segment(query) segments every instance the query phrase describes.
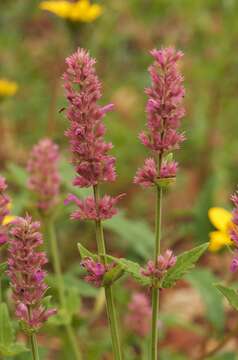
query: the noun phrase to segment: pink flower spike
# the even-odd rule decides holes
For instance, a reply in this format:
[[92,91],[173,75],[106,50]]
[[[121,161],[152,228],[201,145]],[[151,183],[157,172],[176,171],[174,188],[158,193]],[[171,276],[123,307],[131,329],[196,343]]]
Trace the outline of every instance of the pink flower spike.
[[33,147],[30,157],[28,161],[27,170],[29,174],[28,187],[36,194],[37,200],[37,205],[39,209],[46,212],[52,208],[56,203],[59,192],[60,182],[60,178],[58,168],[59,155],[58,146],[49,139],[41,139],[38,144]]
[[[154,49],[150,52],[154,59],[153,64],[149,67],[149,71],[151,79],[151,86],[145,90],[148,97],[146,108],[147,118],[147,130],[140,133],[139,138],[142,144],[153,152],[155,158],[162,157],[165,153],[179,149],[180,145],[185,139],[185,135],[179,131],[181,120],[185,113],[183,102],[183,98],[185,94],[185,90],[183,86],[183,78],[178,69],[177,63],[183,55],[183,53],[172,48],[166,48],[159,50]],[[175,177],[177,169],[177,163],[174,162],[170,163],[165,162],[161,167],[159,175],[155,173],[155,166],[151,164],[151,169],[145,166],[137,172],[134,182],[138,183],[145,187],[153,185],[156,177],[164,178],[165,177]]]
[[93,186],[101,182],[110,182],[114,181],[116,177],[115,168],[115,158],[107,154],[113,145],[104,141],[104,135],[106,130],[102,120],[106,113],[113,110],[114,104],[108,104],[104,106],[100,106],[98,102],[102,96],[101,90],[102,86],[97,76],[95,69],[95,65],[96,61],[90,57],[87,51],[79,48],[75,53],[66,59],[66,70],[63,76],[65,90],[68,103],[67,115],[70,125],[65,135],[68,137],[72,154],[72,161],[76,171],[77,175],[74,181],[74,185],[80,187],[86,187]]
[[52,309],[48,310],[41,304],[48,287],[45,282],[46,272],[41,268],[48,262],[45,253],[37,250],[37,249],[43,242],[42,236],[39,231],[40,223],[32,221],[31,217],[27,216],[24,218],[18,217],[12,222],[11,226],[9,246],[8,269],[7,273],[10,279],[10,283],[13,295],[13,299],[16,305],[16,315],[18,319],[22,321],[32,330],[38,330],[52,313],[52,316],[56,310]]

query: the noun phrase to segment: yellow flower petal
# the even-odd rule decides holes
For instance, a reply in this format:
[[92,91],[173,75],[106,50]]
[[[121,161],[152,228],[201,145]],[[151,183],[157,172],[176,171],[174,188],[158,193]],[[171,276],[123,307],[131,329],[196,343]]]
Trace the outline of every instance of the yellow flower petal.
[[73,21],[91,22],[95,20],[97,17],[101,15],[102,11],[102,7],[98,4],[92,4],[87,0],[81,0],[73,4],[69,18]]
[[227,233],[219,231],[214,231],[210,233],[209,234],[210,238],[209,249],[211,252],[215,252],[220,250],[223,247],[227,245],[229,245],[229,246],[233,244],[232,240],[230,238]]
[[94,21],[97,17],[101,15],[102,11],[102,7],[98,4],[90,4],[89,0],[80,0],[74,3],[69,1],[59,0],[57,1],[53,0],[51,1],[42,1],[39,6],[41,10],[46,10],[60,17],[75,21],[90,22]]
[[232,218],[232,216],[231,212],[228,211],[223,208],[217,207],[212,207],[214,208],[210,208],[208,212],[208,216],[210,220],[214,227],[221,231],[225,232],[228,231]]
[[43,1],[39,4],[39,8],[43,10],[46,10],[60,17],[64,18],[68,18],[72,9],[73,3],[71,3],[68,1],[58,0],[60,1]]
[[17,83],[4,79],[0,79],[0,97],[11,96],[15,95],[18,89],[18,87]]
[[12,222],[15,218],[15,216],[7,215],[3,220],[2,224],[5,225],[6,225]]

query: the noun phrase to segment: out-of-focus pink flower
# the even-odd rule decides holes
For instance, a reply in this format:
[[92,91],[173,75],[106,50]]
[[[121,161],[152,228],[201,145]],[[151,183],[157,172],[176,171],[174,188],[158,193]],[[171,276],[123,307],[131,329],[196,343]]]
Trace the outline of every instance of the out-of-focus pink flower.
[[105,265],[99,262],[97,262],[90,258],[86,258],[81,261],[81,265],[85,268],[88,273],[85,277],[85,281],[92,284],[97,287],[99,287],[102,285],[104,274],[114,266],[114,264],[105,264]]
[[45,280],[46,273],[42,268],[47,262],[46,254],[36,250],[43,242],[41,233],[39,232],[40,224],[39,222],[33,222],[30,216],[26,216],[25,218],[17,217],[12,223],[10,234],[9,246],[8,269],[7,273],[9,277],[14,299],[16,306],[16,316],[28,326],[31,330],[36,330],[42,326],[49,316],[55,314],[56,310],[54,309],[46,309],[42,303],[47,287]]
[[[234,205],[234,208],[232,214],[232,226],[230,226],[230,237],[234,244],[236,248],[236,253],[238,249],[238,192],[235,192],[231,197],[231,199]],[[232,272],[233,272],[237,271],[238,267],[238,256],[236,255],[235,255],[232,261],[230,268]]]
[[150,306],[148,297],[145,294],[141,293],[134,293],[130,302],[128,306],[128,313],[125,318],[125,323],[128,329],[132,332],[137,334],[138,336],[143,337],[147,336],[150,330],[151,307]]
[[95,199],[91,196],[90,196],[83,200],[81,200],[71,193],[65,201],[66,204],[72,201],[77,205],[78,209],[71,214],[71,219],[82,220],[104,220],[109,219],[114,216],[117,212],[115,206],[120,199],[125,195],[121,194],[115,197],[112,197],[108,195],[104,195],[96,205]]
[[73,155],[73,162],[77,175],[74,182],[75,185],[81,187],[87,187],[95,185],[101,182],[109,182],[114,181],[116,176],[115,169],[115,158],[109,155],[108,152],[112,147],[112,143],[106,143],[104,137],[106,130],[102,120],[106,113],[112,110],[114,104],[109,104],[105,106],[100,106],[98,102],[102,95],[101,90],[101,84],[96,74],[95,67],[96,61],[90,57],[87,51],[83,49],[78,49],[75,53],[66,59],[67,68],[63,76],[65,89],[68,102],[67,116],[70,122],[70,126],[65,135],[69,138],[71,150]]
[[5,218],[9,215],[10,211],[9,210],[10,200],[8,196],[6,194],[7,185],[5,180],[1,175],[0,177],[0,246],[7,242],[8,240],[7,227],[4,223]]
[[153,278],[162,279],[165,274],[168,270],[169,269],[175,265],[177,260],[176,256],[174,256],[172,251],[168,249],[165,253],[164,255],[160,255],[159,254],[156,265],[152,260],[149,260],[147,264],[145,269],[142,269],[141,273],[145,276],[151,277]]
[[[182,52],[176,50],[172,48],[166,48],[159,50],[152,50],[151,53],[154,59],[154,63],[149,67],[149,71],[151,78],[151,86],[145,90],[148,97],[146,109],[147,115],[147,131],[142,131],[139,137],[143,145],[150,149],[156,158],[162,160],[163,155],[168,152],[178,149],[181,142],[185,140],[184,134],[178,131],[182,118],[185,114],[185,110],[182,103],[185,92],[183,85],[183,78],[178,70],[177,63],[179,59],[183,56]],[[156,179],[176,176],[177,165],[174,161],[170,162],[166,162],[160,161],[156,168],[150,159],[147,159],[143,168],[138,170],[134,181],[143,186],[149,186],[153,185]],[[146,164],[150,164],[149,170]]]
[[238,268],[238,258],[236,255],[232,260],[230,268],[232,272],[236,272]]
[[27,170],[29,174],[28,186],[36,195],[38,203],[37,204],[38,208],[46,212],[50,209],[56,204],[59,191],[60,183],[60,179],[58,167],[59,155],[58,146],[49,139],[42,139],[33,147],[27,166]]

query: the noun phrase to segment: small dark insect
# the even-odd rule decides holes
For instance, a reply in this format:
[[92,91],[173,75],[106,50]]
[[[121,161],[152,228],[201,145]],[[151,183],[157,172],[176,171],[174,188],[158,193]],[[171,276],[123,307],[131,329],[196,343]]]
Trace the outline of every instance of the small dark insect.
[[60,113],[66,110],[66,108],[64,107],[62,108],[58,111]]

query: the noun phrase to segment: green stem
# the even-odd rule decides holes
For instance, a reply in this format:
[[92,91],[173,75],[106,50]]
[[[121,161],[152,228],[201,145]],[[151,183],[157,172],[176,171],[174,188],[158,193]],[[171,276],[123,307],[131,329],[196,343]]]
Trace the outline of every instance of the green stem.
[[[115,360],[122,360],[122,352],[121,348],[120,341],[117,316],[114,301],[113,286],[108,284],[105,288],[105,293],[107,313],[111,333],[112,345]],[[98,252],[100,256],[100,259],[105,265],[107,261],[105,257],[106,253],[105,243],[104,238],[104,234],[102,222],[99,220],[95,221],[96,233],[96,237]],[[100,198],[98,185],[93,186],[94,193],[94,197],[96,206],[98,206],[98,202]]]
[[[54,272],[56,276],[57,281],[57,285],[59,296],[60,303],[63,309],[66,311],[66,306],[65,291],[64,282],[61,269],[60,258],[58,246],[54,227],[52,220],[48,224],[48,227],[49,239],[51,250],[51,254],[53,262]],[[80,360],[82,360],[81,352],[77,343],[77,340],[75,335],[71,324],[66,324],[65,326],[69,340],[71,344],[73,351],[74,351],[75,359]]]
[[30,340],[32,353],[32,358],[33,360],[37,360],[41,359],[39,357],[38,347],[36,338],[36,334],[34,333],[33,332],[30,336]]
[[[159,302],[159,289],[156,287],[152,287],[152,312],[151,335],[151,360],[158,360],[158,324]],[[156,267],[157,265],[158,257],[160,254],[161,231],[162,209],[162,188],[158,187],[156,189],[156,202],[155,225],[155,244],[154,261]]]

